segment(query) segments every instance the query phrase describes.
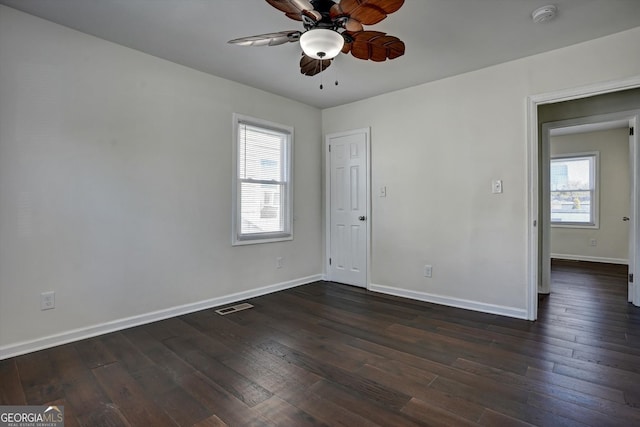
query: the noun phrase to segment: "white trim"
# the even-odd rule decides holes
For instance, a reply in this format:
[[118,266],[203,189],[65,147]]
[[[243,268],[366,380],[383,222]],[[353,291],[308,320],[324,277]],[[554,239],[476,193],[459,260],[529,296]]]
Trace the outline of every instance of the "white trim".
[[166,319],[232,303],[291,288],[322,280],[322,275],[318,274],[293,280],[224,296],[164,309],[144,314],[116,320],[60,333],[32,340],[21,342],[0,347],[0,360],[88,338]]
[[367,245],[366,250],[366,273],[365,288],[369,290],[371,274],[371,238],[372,232],[371,217],[372,205],[371,182],[372,177],[371,156],[371,129],[369,127],[334,133],[325,135],[324,151],[325,177],[324,199],[325,209],[325,250],[324,275],[323,280],[327,281],[331,281],[331,270],[329,262],[331,255],[331,205],[330,201],[331,177],[331,168],[329,147],[331,138],[346,136],[365,133],[366,168],[367,166],[366,179],[366,226]]
[[514,318],[527,319],[527,311],[523,309],[484,303],[463,299],[455,298],[422,292],[381,285],[370,284],[369,289],[370,291],[427,302],[464,309],[491,314],[495,314]]
[[629,260],[627,259],[600,257],[580,255],[564,254],[551,253],[550,255],[551,259],[558,259],[576,261],[582,261],[602,263],[614,264],[629,265]]
[[528,177],[527,182],[528,195],[527,256],[527,270],[528,274],[527,293],[527,320],[537,320],[538,302],[539,266],[539,229],[538,225],[540,211],[538,182],[539,176],[539,156],[540,152],[538,128],[538,106],[543,104],[554,103],[588,97],[640,87],[640,75],[627,79],[596,83],[596,84],[562,90],[530,96],[526,98],[527,131],[527,153],[528,157],[527,166]]

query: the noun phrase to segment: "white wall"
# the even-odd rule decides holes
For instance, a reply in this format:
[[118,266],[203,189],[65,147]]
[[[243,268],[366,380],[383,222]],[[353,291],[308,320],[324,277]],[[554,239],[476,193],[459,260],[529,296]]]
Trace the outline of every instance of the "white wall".
[[[372,289],[526,318],[527,270],[527,125],[526,100],[527,96],[640,75],[640,56],[632,54],[640,41],[640,27],[632,30],[573,46],[323,111],[323,132],[329,133],[370,126],[372,145]],[[492,179],[503,179],[505,193],[497,195],[491,193]],[[433,264],[433,278],[423,278],[423,265]],[[376,198],[378,187],[387,185],[387,198]]]
[[[186,304],[199,303],[266,286],[298,283],[321,276],[322,268],[321,179],[321,114],[318,109],[196,71],[0,6],[0,357],[30,346],[83,335],[81,329],[134,317]],[[294,191],[295,241],[236,247],[231,246],[231,201],[232,113],[237,112],[295,127]],[[56,291],[56,309],[40,312],[40,292]],[[277,256],[284,257],[284,269],[275,269]]]
[[[599,151],[599,191],[600,195],[599,206],[599,229],[593,229],[552,227],[550,232],[551,258],[584,260],[598,262],[628,263],[628,254],[629,222],[623,222],[621,217],[630,216],[629,132],[627,128],[584,133],[551,137],[550,146],[551,155],[568,154]],[[596,246],[591,246],[590,239],[596,239]]]

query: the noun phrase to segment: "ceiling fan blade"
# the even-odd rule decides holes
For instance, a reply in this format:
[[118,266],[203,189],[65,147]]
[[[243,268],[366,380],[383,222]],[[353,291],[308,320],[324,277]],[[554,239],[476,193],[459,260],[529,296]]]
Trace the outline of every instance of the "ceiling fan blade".
[[349,18],[346,22],[344,26],[344,28],[348,31],[352,32],[356,32],[363,31],[364,29],[362,23],[355,19],[351,18]]
[[244,37],[231,40],[227,43],[245,46],[272,46],[284,44],[288,42],[295,42],[299,40],[301,32],[296,30],[289,31],[284,31],[259,35]]
[[281,11],[288,17],[295,20],[302,21],[302,12],[306,10],[307,11],[313,11],[314,8],[310,1],[306,0],[266,0],[269,4]]
[[315,59],[303,54],[300,63],[300,69],[302,74],[309,76],[313,76],[327,69],[332,63],[332,59],[324,60]]
[[348,54],[349,50],[353,56],[359,59],[370,60],[377,62],[382,62],[388,59],[394,59],[405,54],[405,44],[401,40],[394,36],[390,36],[385,33],[376,31],[362,31],[355,33],[349,33],[348,35],[353,41],[350,43],[345,43],[345,47],[343,47],[343,52]]
[[[373,25],[385,19],[387,15],[396,12],[403,4],[405,0],[342,0],[339,4],[339,9],[343,14],[347,15],[365,25]],[[332,7],[333,14],[337,11]]]

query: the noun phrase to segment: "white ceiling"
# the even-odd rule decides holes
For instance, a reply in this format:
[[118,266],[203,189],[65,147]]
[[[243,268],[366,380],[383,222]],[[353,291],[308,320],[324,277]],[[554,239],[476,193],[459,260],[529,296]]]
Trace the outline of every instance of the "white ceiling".
[[[0,0],[0,3],[101,38],[205,72],[284,96],[320,108],[335,106],[542,52],[574,44],[640,26],[640,0],[552,0],[560,11],[555,21],[535,25],[531,19],[531,11],[550,2],[542,0],[407,0],[401,9],[376,25],[367,28],[389,33],[402,39],[406,45],[406,56],[382,63],[359,60],[349,55],[340,55],[328,70],[314,77],[302,76],[299,71],[300,48],[297,43],[268,47],[244,47],[226,44],[229,39],[284,30],[302,29],[301,23],[290,19],[263,0]],[[322,75],[324,90],[319,89]],[[333,84],[337,78],[339,86]]]

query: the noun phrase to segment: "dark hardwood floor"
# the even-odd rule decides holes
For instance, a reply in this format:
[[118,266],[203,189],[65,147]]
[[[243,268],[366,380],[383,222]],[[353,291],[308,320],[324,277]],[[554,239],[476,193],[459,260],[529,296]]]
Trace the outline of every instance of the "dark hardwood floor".
[[554,262],[552,293],[540,302],[539,321],[529,322],[391,297],[332,283],[317,283],[249,300],[255,308],[225,316],[207,310],[18,357],[0,361],[0,405],[51,404],[65,405],[66,426],[270,426],[342,425],[349,426],[485,425],[612,426],[640,425],[640,309],[626,303],[626,267],[572,262]]

